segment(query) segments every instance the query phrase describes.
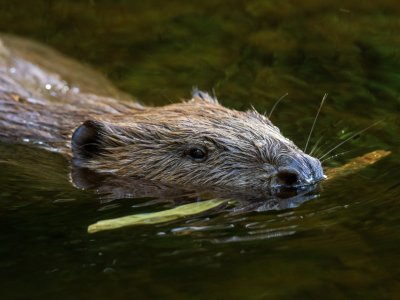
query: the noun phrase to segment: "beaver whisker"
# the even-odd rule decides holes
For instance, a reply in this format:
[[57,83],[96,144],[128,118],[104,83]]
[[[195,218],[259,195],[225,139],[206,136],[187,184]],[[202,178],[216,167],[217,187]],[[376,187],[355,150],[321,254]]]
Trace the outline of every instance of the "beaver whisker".
[[352,151],[354,151],[354,148],[353,150],[349,150],[333,155],[328,157],[321,161],[321,163],[323,163],[329,160],[343,155]]
[[322,99],[318,110],[313,123],[309,134],[307,140],[305,147],[303,151],[303,152],[307,153],[307,148],[312,134],[317,120],[324,103],[328,95],[329,94],[325,93]]
[[355,133],[348,138],[341,142],[337,145],[331,149],[323,155],[317,159],[321,160],[329,154],[333,151],[335,150],[358,135],[362,134],[363,133],[369,129],[377,125],[382,122],[384,121],[382,120],[380,120],[365,128]]
[[322,140],[324,136],[322,134],[315,143],[309,154],[309,155],[313,155],[314,151],[317,151],[321,149],[318,149],[318,146],[319,144]]
[[332,144],[327,142],[329,141],[323,141],[325,142],[320,142],[320,144],[314,151],[312,155],[314,157],[318,157],[320,156],[328,150],[326,149],[329,149],[333,146],[329,145]]
[[288,96],[288,93],[287,92],[283,95],[275,102],[268,115],[269,120],[270,119],[273,112],[279,103],[287,96]]

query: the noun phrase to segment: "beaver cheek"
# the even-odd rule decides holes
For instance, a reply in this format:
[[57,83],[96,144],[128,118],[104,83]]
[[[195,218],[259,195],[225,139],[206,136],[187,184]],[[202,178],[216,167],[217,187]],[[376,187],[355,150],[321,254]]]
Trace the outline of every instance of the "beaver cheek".
[[274,185],[275,181],[274,180],[275,176],[276,178],[277,170],[273,165],[265,163],[262,168],[262,174],[260,178],[259,178],[261,181],[263,186],[267,188],[269,188]]

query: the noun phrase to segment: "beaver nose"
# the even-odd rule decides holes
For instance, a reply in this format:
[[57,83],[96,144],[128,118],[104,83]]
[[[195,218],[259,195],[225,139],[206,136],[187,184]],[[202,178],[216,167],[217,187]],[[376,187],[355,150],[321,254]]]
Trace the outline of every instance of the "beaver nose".
[[296,188],[302,186],[306,186],[317,182],[324,179],[322,167],[320,162],[316,159],[308,155],[304,154],[293,154],[289,157],[283,157],[277,166],[275,175],[272,180],[272,185],[283,187]]
[[292,169],[282,169],[284,170],[279,170],[277,174],[276,175],[276,183],[282,186],[291,187],[299,184],[300,182],[300,176],[298,172],[296,170]]

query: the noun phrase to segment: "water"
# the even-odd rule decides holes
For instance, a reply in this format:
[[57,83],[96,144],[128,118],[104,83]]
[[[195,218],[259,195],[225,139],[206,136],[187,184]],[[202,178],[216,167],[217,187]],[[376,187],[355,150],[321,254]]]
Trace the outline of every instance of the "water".
[[398,1],[361,2],[357,1],[304,1],[300,4],[287,1],[238,1],[235,5],[210,1],[200,3],[149,1],[135,3],[122,1],[34,1],[0,1],[0,27],[2,31],[36,39],[86,63],[104,73],[118,86],[147,104],[165,104],[188,96],[193,86],[215,91],[223,105],[245,110],[252,104],[260,111],[268,111],[280,96],[289,93],[273,114],[272,119],[286,135],[300,145],[304,145],[320,100],[326,91],[329,95],[310,145],[323,135],[322,148],[327,150],[347,136],[379,120],[384,121],[336,152],[352,151],[327,162],[331,166],[342,164],[351,158],[376,149],[391,150],[392,155],[355,175],[341,179],[321,190],[319,197],[296,208],[279,211],[250,211],[234,214],[229,208],[166,224],[135,227],[89,235],[86,231],[88,225],[102,219],[136,213],[155,211],[175,206],[172,202],[152,203],[150,199],[125,199],[103,204],[95,193],[74,188],[69,179],[69,164],[63,157],[30,147],[0,143],[0,290],[2,299],[205,299],[342,299],[396,299],[400,293],[400,224],[400,160],[398,155],[400,148],[400,101],[399,97],[400,43],[398,35],[400,8]]

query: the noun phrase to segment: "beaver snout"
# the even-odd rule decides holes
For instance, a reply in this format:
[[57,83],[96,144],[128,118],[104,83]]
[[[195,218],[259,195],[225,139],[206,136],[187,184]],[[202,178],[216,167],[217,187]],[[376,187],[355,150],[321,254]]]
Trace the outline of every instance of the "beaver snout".
[[314,184],[325,179],[320,161],[317,159],[305,154],[301,155],[296,155],[289,159],[285,159],[279,167],[278,165],[277,172],[273,178],[272,182],[272,186],[276,187],[295,188],[303,186],[313,185]]

